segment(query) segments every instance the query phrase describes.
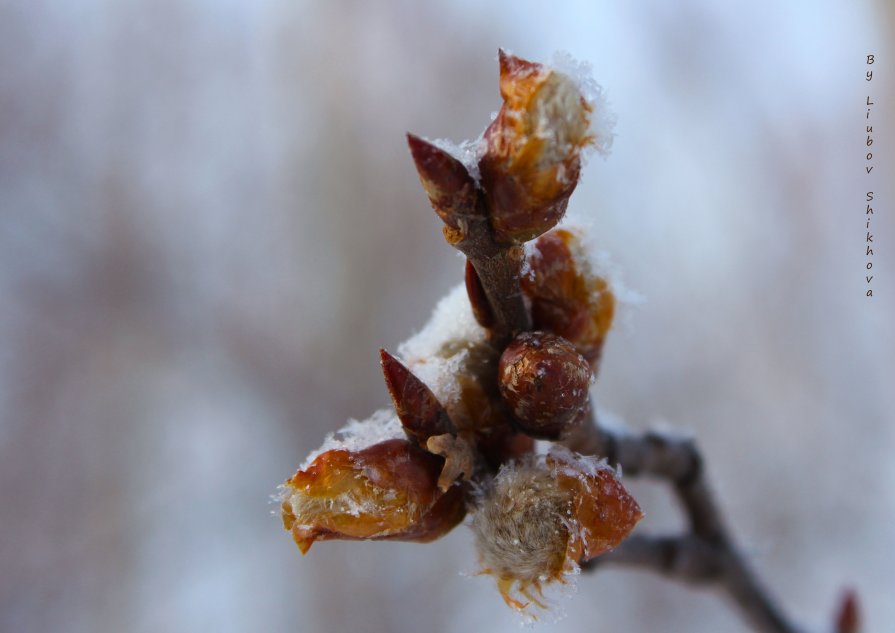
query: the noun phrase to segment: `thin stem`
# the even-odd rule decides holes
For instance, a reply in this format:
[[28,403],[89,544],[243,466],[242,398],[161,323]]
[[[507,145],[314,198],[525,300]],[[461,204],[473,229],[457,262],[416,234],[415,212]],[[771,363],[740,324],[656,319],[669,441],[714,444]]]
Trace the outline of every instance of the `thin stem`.
[[696,584],[714,583],[720,585],[734,601],[747,621],[758,631],[766,633],[798,633],[799,629],[788,621],[768,592],[761,584],[733,543],[707,482],[701,454],[692,439],[651,432],[638,436],[614,432],[600,427],[592,417],[563,441],[571,450],[607,457],[610,463],[620,466],[625,474],[657,477],[669,481],[688,519],[690,534],[672,537],[631,536],[612,552],[582,565],[583,569],[594,569],[604,564],[624,565],[650,569],[672,578]]
[[465,218],[461,239],[452,245],[465,254],[475,269],[492,310],[494,321],[490,329],[492,342],[497,349],[501,349],[513,338],[521,332],[530,330],[532,326],[531,317],[524,303],[520,282],[524,251],[520,246],[498,244],[494,239],[492,231],[487,220],[488,215],[484,213],[484,217]]

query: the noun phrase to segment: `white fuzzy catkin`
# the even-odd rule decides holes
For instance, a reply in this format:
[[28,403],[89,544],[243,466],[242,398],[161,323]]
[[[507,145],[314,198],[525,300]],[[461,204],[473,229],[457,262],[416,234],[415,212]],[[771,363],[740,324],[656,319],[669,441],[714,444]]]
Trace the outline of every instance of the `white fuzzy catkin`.
[[484,493],[472,523],[477,549],[484,569],[500,578],[510,578],[525,583],[534,583],[556,574],[563,566],[569,535],[568,522],[571,518],[571,492],[560,488],[552,472],[539,460],[528,460],[521,463],[504,466]]
[[572,79],[580,92],[592,109],[589,130],[594,139],[593,148],[604,157],[609,154],[614,138],[613,130],[617,119],[609,107],[602,88],[593,78],[591,65],[586,62],[575,60],[568,52],[556,52],[550,67]]

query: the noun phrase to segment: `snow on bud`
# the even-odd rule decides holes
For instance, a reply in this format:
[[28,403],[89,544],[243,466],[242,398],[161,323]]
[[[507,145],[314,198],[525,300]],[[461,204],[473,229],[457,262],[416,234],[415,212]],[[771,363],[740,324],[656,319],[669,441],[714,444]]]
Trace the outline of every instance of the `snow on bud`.
[[[484,493],[472,523],[483,572],[496,576],[499,591],[509,606],[523,611],[531,602],[544,609],[542,584],[555,581],[563,582],[567,576],[576,572],[579,564],[615,547],[627,536],[643,515],[637,503],[621,484],[614,470],[593,458],[584,457],[555,447],[545,458],[532,458],[517,464],[504,466]],[[525,601],[514,598],[514,591]]]
[[427,542],[444,535],[460,522],[465,514],[464,493],[461,486],[455,484],[444,493],[438,486],[438,479],[444,465],[444,459],[425,451],[406,439],[389,439],[359,450],[334,449],[321,453],[306,468],[295,473],[281,488],[282,516],[285,529],[290,532],[302,553],[306,553],[316,540],[342,539],[361,540],[395,540]]
[[520,243],[538,236],[556,225],[564,215],[568,201],[578,182],[581,150],[595,141],[590,129],[592,107],[571,77],[536,63],[526,61],[500,51],[500,90],[504,103],[496,118],[483,135],[487,149],[478,163],[486,201],[491,211],[491,220],[495,238],[501,243]]
[[465,224],[471,217],[483,217],[477,185],[464,164],[445,150],[412,134],[407,134],[408,144],[422,184],[434,209],[445,224],[445,236],[452,245],[464,238],[466,228]]
[[605,338],[611,326],[615,310],[616,299],[605,279],[593,273],[580,237],[569,230],[557,229],[539,237],[528,249],[525,274],[522,279],[522,291],[531,301],[532,320],[535,328],[545,330],[561,336],[571,342],[588,361],[596,373]]
[[589,364],[566,339],[551,333],[537,331],[522,333],[509,343],[501,356],[498,368],[498,381],[501,394],[514,416],[519,427],[528,434],[543,439],[558,439],[579,420],[588,403],[590,382],[592,377]]
[[476,458],[475,451],[465,439],[457,435],[457,430],[446,411],[429,387],[398,360],[384,349],[380,349],[381,363],[387,387],[392,397],[396,412],[408,437],[421,447],[445,458],[445,463],[438,481],[439,488],[446,492],[461,475],[468,480],[474,471]]
[[414,439],[419,446],[424,447],[431,437],[448,433],[456,433],[456,429],[444,408],[429,387],[396,358],[384,349],[380,349],[380,360],[387,388],[392,398],[397,415],[410,439]]

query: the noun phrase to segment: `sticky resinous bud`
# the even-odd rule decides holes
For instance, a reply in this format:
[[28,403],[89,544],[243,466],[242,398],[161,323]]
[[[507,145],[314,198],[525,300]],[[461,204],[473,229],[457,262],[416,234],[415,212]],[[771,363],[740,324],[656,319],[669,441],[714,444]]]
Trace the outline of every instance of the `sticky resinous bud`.
[[559,335],[571,342],[588,361],[596,375],[605,339],[612,324],[617,300],[606,279],[594,273],[588,254],[578,233],[564,229],[556,229],[541,236],[527,247],[526,272],[522,279],[522,291],[530,299],[533,327]]
[[537,331],[520,334],[508,345],[501,356],[498,367],[498,383],[502,398],[512,412],[517,425],[529,435],[543,439],[558,439],[581,422],[589,400],[589,390],[592,374],[588,363],[568,340],[551,333]]
[[444,231],[447,241],[453,245],[465,239],[469,221],[477,219],[484,221],[485,216],[476,182],[464,164],[445,150],[430,142],[409,133],[407,137],[409,147],[423,187],[435,211],[445,224]]
[[464,437],[460,436],[448,413],[428,386],[396,358],[384,349],[380,349],[381,364],[387,388],[392,398],[396,413],[409,439],[425,450],[444,458],[444,465],[438,479],[438,486],[446,492],[458,478],[470,479],[474,471],[477,458],[474,448]]
[[[465,516],[465,492],[461,485],[453,485],[444,490],[437,485],[446,460],[401,437],[387,437],[402,432],[395,420],[386,434],[377,429],[368,431],[376,441],[366,447],[351,438],[344,446],[322,451],[280,487],[281,510],[284,527],[292,536],[302,553],[306,553],[315,541],[328,539],[431,541],[450,531]],[[376,425],[375,420],[356,424]]]
[[531,604],[544,608],[542,586],[553,581],[565,582],[566,578],[577,571],[579,564],[615,547],[628,535],[643,515],[637,503],[622,485],[614,470],[594,458],[581,456],[555,447],[547,456],[504,466],[484,492],[472,521],[482,572],[495,576],[501,596],[512,607],[523,611]]
[[564,215],[569,198],[578,182],[581,150],[595,141],[590,130],[592,107],[571,77],[542,65],[526,61],[500,51],[500,91],[504,102],[496,118],[485,132],[486,150],[479,163],[482,184],[496,241],[503,243],[520,243],[531,239],[554,227]]

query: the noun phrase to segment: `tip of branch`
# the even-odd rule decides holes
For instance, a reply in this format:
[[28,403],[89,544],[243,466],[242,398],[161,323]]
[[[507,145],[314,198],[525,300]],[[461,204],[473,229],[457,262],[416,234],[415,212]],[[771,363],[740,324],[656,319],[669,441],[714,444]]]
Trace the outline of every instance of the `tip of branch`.
[[849,588],[843,592],[835,618],[835,633],[859,633],[860,629],[860,615],[858,599],[856,593],[853,589]]

